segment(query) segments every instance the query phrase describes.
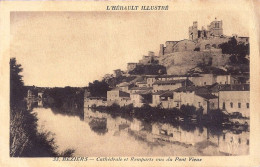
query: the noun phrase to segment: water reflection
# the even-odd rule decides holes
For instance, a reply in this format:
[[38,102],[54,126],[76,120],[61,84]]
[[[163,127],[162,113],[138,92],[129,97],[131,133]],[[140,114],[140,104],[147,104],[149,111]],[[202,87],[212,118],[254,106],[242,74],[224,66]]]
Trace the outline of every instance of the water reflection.
[[179,125],[174,125],[156,122],[147,122],[134,118],[123,118],[119,116],[112,116],[107,113],[103,113],[86,108],[84,108],[84,119],[80,120],[78,116],[72,116],[57,114],[55,115],[51,109],[35,108],[34,111],[38,113],[39,123],[42,126],[46,129],[56,134],[55,138],[60,149],[72,148],[76,150],[75,155],[78,156],[170,156],[181,155],[185,156],[192,155],[245,155],[249,153],[249,131],[237,131],[211,127],[210,126],[206,127],[191,125],[184,122]]

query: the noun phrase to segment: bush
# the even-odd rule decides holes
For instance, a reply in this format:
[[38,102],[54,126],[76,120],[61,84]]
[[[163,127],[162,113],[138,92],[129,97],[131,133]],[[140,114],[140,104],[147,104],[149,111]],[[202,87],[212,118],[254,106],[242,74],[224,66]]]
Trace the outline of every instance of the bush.
[[222,53],[225,54],[231,54],[232,56],[230,58],[231,63],[238,64],[247,64],[248,62],[245,58],[246,55],[249,55],[249,44],[239,43],[237,41],[233,36],[228,42],[220,44],[220,46],[218,46],[222,49]]
[[116,111],[120,109],[120,107],[117,103],[113,103],[112,105],[107,107],[107,108],[109,111],[113,110],[111,111]]
[[11,109],[10,130],[10,156],[13,157],[46,157],[57,156],[56,149],[57,148],[54,142],[54,140],[50,135],[52,134],[45,132],[39,133],[37,130],[37,119],[35,115],[25,110],[19,110],[21,111]]
[[196,108],[192,105],[193,106],[187,105],[182,105],[180,109],[181,111],[184,115],[185,116],[190,116],[196,114]]
[[225,114],[219,109],[214,109],[216,110],[210,110],[208,113],[208,115],[210,119],[211,120],[215,122],[222,122],[229,117]]
[[132,111],[134,108],[133,104],[130,104],[122,108],[125,110],[128,111]]
[[143,104],[141,108],[141,109],[146,110],[151,110],[153,108],[148,104]]

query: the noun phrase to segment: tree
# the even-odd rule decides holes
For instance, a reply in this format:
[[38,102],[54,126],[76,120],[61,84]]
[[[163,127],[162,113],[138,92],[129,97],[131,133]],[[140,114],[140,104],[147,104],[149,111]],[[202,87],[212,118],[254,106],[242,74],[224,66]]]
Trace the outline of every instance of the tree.
[[190,116],[196,114],[196,109],[193,105],[189,106],[191,105],[182,105],[180,109],[185,116]]
[[11,107],[17,106],[23,99],[25,97],[26,91],[24,85],[23,79],[21,78],[24,77],[20,74],[23,70],[23,67],[22,69],[21,64],[17,64],[16,58],[11,58],[10,61],[10,103]]
[[107,91],[109,91],[109,86],[104,80],[100,82],[101,81],[96,80],[92,83],[89,83],[89,89],[91,96],[100,97],[106,97],[107,95]]
[[233,36],[228,42],[220,44],[220,48],[222,49],[222,53],[226,54],[230,54],[231,55],[230,59],[231,63],[236,64],[249,64],[249,61],[244,57],[247,55],[249,55],[249,44],[241,43],[237,42],[237,41]]

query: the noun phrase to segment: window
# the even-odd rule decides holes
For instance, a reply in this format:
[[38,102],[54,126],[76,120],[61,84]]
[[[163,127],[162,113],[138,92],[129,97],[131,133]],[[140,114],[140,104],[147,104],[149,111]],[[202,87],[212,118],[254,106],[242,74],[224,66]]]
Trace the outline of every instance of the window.
[[246,103],[247,108],[249,108],[249,103]]
[[231,101],[230,106],[232,109],[233,107],[233,103]]
[[239,144],[241,144],[241,138],[239,138],[238,141]]
[[215,28],[219,28],[219,23],[215,23]]
[[238,108],[241,108],[241,103],[238,103]]
[[225,102],[223,102],[223,109],[225,109]]
[[223,134],[223,140],[225,140],[225,134]]
[[204,82],[204,85],[206,85],[206,82]]
[[201,105],[201,103],[199,101],[198,104],[199,108]]

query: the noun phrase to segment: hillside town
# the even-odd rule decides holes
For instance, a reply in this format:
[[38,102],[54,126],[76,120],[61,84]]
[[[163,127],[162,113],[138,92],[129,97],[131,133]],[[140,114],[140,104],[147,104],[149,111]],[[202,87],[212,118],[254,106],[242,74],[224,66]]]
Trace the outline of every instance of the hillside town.
[[10,40],[9,83],[5,91],[9,91],[9,99],[4,100],[9,104],[8,124],[7,153],[11,157],[53,157],[54,161],[74,159],[85,157],[87,161],[107,161],[120,159],[137,163],[143,163],[152,159],[157,162],[193,162],[204,161],[202,157],[249,156],[255,144],[250,131],[255,128],[252,118],[254,114],[254,104],[251,96],[255,89],[250,90],[251,70],[258,70],[251,67],[250,55],[257,56],[253,46],[250,50],[253,34],[249,23],[253,23],[247,15],[235,7],[232,14],[231,5],[228,11],[212,11],[200,5],[192,5],[192,10],[172,10],[168,12],[126,12],[121,13],[104,11],[78,12],[11,12],[8,16],[12,40]]
[[126,70],[116,69],[113,74],[106,74],[101,82],[106,82],[109,86],[103,96],[93,94],[89,88],[86,88],[84,96],[84,107],[94,108],[95,107],[106,107],[116,105],[123,107],[131,105],[136,108],[147,105],[164,109],[181,108],[181,106],[193,106],[197,109],[201,109],[203,114],[219,109],[224,113],[230,115],[239,115],[246,118],[250,118],[250,90],[249,67],[249,37],[242,37],[235,34],[231,36],[227,36],[223,34],[223,22],[216,19],[207,26],[208,27],[199,29],[196,20],[188,29],[188,38],[180,41],[166,41],[165,44],[160,44],[159,52],[157,56],[154,51],[149,51],[147,56],[145,54],[139,62],[128,62]]

